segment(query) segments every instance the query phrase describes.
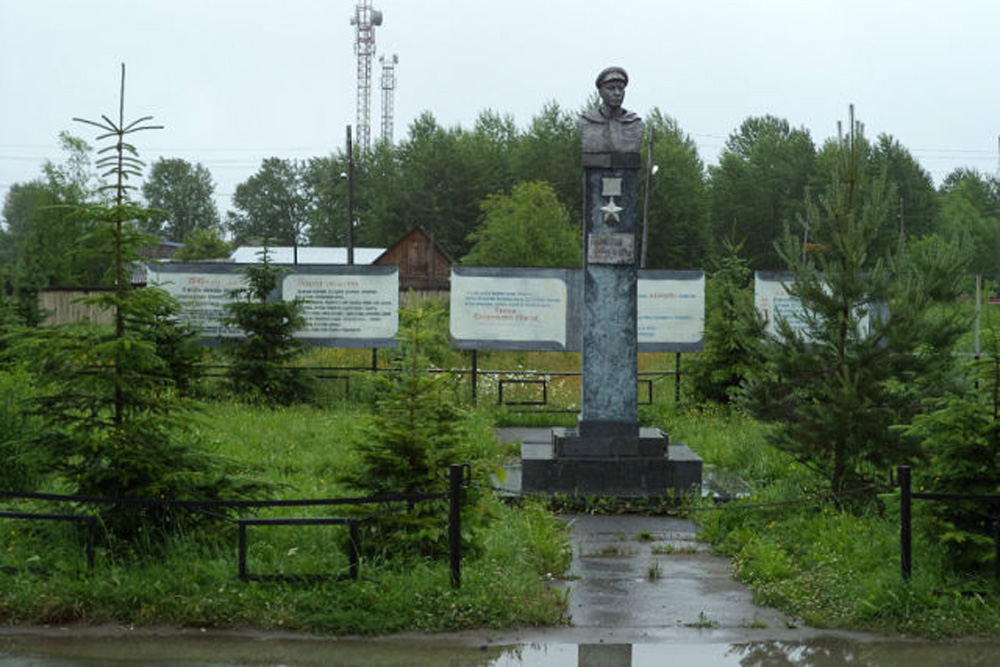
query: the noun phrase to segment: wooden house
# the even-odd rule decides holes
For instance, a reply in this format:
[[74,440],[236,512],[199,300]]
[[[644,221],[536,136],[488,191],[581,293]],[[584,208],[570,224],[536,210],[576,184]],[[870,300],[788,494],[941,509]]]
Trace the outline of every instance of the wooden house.
[[450,273],[453,259],[433,238],[422,226],[417,226],[384,251],[373,263],[377,265],[394,265],[399,267],[400,291],[405,293],[411,290],[419,294],[426,295],[433,293],[446,294],[450,289]]

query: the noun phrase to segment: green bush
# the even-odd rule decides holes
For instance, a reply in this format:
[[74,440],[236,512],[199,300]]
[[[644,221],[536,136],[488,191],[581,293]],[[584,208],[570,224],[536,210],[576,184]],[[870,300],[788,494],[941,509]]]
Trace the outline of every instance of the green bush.
[[305,325],[301,302],[274,299],[273,294],[278,287],[283,271],[270,263],[268,252],[265,246],[261,263],[248,266],[244,271],[248,286],[234,292],[238,299],[226,305],[228,315],[223,322],[236,327],[245,333],[245,337],[231,341],[226,349],[231,360],[229,379],[234,392],[246,401],[285,405],[307,401],[313,394],[314,387],[309,376],[292,364],[303,355],[303,344],[293,335]]
[[[449,489],[448,465],[470,462],[478,478],[485,481],[495,469],[496,453],[491,424],[477,421],[456,403],[455,378],[447,374],[428,374],[427,347],[433,350],[436,332],[433,322],[438,315],[436,306],[416,306],[404,316],[399,338],[399,347],[393,361],[395,370],[379,376],[380,387],[374,413],[365,420],[357,444],[357,464],[340,479],[350,488],[365,495],[444,493]],[[384,553],[417,553],[429,556],[447,554],[447,504],[442,501],[414,503],[406,513],[385,516],[367,529]],[[489,520],[488,506],[482,503],[482,491],[469,488],[463,525],[466,549],[477,548],[477,531]]]

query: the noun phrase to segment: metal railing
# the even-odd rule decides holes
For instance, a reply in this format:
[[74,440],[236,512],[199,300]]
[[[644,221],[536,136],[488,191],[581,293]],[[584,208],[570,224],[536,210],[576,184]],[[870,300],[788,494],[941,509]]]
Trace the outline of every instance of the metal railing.
[[911,471],[910,466],[899,466],[897,470],[898,482],[901,493],[900,511],[901,515],[901,570],[903,578],[909,580],[912,575],[912,500],[929,500],[948,503],[971,502],[987,506],[994,512],[988,517],[993,522],[995,550],[994,575],[1000,581],[1000,494],[974,494],[919,492],[912,492]]
[[[286,526],[343,525],[349,528],[349,579],[359,578],[359,526],[375,518],[353,517],[321,517],[235,518],[219,513],[220,509],[256,509],[286,507],[306,507],[397,504],[407,508],[418,502],[444,500],[449,502],[448,530],[450,579],[453,587],[461,587],[461,509],[465,490],[471,483],[471,467],[467,464],[449,465],[449,490],[445,493],[388,494],[353,498],[329,498],[286,500],[172,500],[129,498],[116,498],[7,491],[0,491],[0,498],[51,502],[64,505],[107,505],[187,509],[215,519],[231,522],[238,526],[238,576],[242,581],[267,580],[290,580],[330,578],[330,575],[284,575],[250,574],[247,564],[247,528],[251,526]],[[0,519],[79,522],[87,524],[86,554],[88,573],[94,570],[94,543],[100,517],[92,514],[53,513],[0,511]]]

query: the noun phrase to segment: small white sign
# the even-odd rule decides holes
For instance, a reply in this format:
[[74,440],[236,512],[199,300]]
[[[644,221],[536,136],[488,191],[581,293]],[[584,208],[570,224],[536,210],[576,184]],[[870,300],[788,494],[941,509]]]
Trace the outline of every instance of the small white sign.
[[637,289],[637,331],[639,344],[661,344],[694,345],[702,342],[704,334],[705,279],[703,273],[699,279],[639,279]]
[[245,334],[237,328],[224,326],[221,321],[229,315],[225,306],[235,300],[232,295],[233,291],[245,288],[247,284],[245,278],[240,273],[207,272],[203,273],[185,272],[173,272],[169,273],[157,273],[158,286],[173,296],[182,307],[178,319],[190,325],[204,338],[233,337],[240,337]]
[[354,338],[369,339],[392,338],[398,333],[398,272],[384,275],[349,275],[293,274],[285,276],[282,283],[282,298],[287,301],[299,299],[303,302],[303,314],[308,324],[295,334],[298,339],[323,339]]

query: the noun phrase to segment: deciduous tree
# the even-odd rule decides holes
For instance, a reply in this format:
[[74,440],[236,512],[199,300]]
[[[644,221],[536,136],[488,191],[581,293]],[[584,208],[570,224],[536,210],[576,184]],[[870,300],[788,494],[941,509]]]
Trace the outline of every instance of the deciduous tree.
[[251,240],[268,240],[270,244],[292,246],[301,244],[305,240],[312,204],[305,185],[303,164],[297,161],[277,158],[266,158],[255,174],[237,186],[233,198],[233,204],[236,210],[227,213],[227,227],[232,233],[237,244],[244,244]]
[[[675,120],[665,115],[657,108],[652,111],[647,121],[648,130],[653,133],[653,162],[659,170],[650,180],[649,213],[647,269],[704,269],[711,242],[711,230],[709,224],[709,200],[704,166],[691,137],[682,131]],[[644,157],[649,154],[644,150]]]
[[781,238],[785,225],[792,223],[803,210],[804,196],[814,168],[815,148],[808,131],[802,128],[793,128],[787,120],[769,116],[747,118],[728,139],[718,165],[709,168],[711,179],[711,210],[714,239],[730,237],[742,244],[752,269],[776,269],[783,265],[773,245]]
[[157,220],[153,228],[143,231],[174,241],[181,241],[191,232],[197,229],[209,231],[221,231],[219,215],[214,200],[215,187],[209,170],[200,164],[194,164],[179,158],[161,158],[151,165],[148,176],[141,189],[148,207],[165,211],[163,217]]
[[482,202],[482,221],[479,228],[469,237],[474,247],[462,260],[464,264],[486,266],[579,267],[582,262],[582,244],[580,227],[571,223],[569,213],[559,200],[551,186],[545,182],[531,182],[515,185],[510,195],[502,194],[491,195]]

